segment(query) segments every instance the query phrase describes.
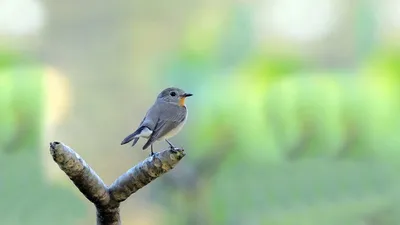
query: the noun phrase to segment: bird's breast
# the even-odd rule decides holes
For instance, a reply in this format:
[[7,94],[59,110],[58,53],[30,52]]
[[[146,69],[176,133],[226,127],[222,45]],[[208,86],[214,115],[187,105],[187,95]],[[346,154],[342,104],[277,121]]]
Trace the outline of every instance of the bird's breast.
[[186,113],[185,119],[176,127],[170,131],[165,135],[164,135],[163,139],[168,139],[174,136],[179,133],[185,124],[187,120],[187,116],[188,117]]

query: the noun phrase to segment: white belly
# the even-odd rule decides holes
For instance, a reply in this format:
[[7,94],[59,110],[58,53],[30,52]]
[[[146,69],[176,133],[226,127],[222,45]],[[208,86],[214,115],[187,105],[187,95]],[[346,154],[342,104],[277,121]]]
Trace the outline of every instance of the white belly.
[[159,139],[164,139],[162,140],[168,139],[174,136],[180,132],[186,122],[188,115],[186,115],[185,119],[178,126],[169,132],[161,138]]
[[151,137],[150,136],[153,132],[153,131],[149,129],[147,127],[143,129],[140,134],[136,135],[135,138],[138,137],[147,138]]

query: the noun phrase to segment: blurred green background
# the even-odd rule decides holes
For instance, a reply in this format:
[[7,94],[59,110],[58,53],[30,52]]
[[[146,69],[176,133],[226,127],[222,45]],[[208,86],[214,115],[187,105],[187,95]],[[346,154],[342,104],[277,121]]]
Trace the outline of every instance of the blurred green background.
[[[121,205],[122,224],[160,225],[212,225],[216,224],[243,225],[395,225],[400,224],[400,58],[400,2],[395,0],[263,0],[253,1],[229,0],[219,1],[175,0],[162,2],[144,1],[99,1],[1,0],[0,5],[0,224],[16,225],[63,224],[82,225],[95,223],[95,209],[80,193],[52,160],[48,150],[48,143],[55,140],[61,141],[72,147],[91,165],[107,184],[111,184],[118,176],[148,156],[149,152],[140,150],[143,140],[136,147],[120,146],[120,141],[136,127],[160,90],[169,86],[177,86],[195,95],[186,101],[191,115],[182,133],[171,140],[175,145],[185,147],[187,155],[175,169],[138,192]],[[159,151],[167,147],[166,143],[157,143],[154,148]]]

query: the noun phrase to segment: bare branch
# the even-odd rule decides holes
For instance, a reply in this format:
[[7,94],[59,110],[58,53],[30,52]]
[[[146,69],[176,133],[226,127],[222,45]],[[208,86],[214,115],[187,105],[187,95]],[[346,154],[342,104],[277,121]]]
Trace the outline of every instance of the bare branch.
[[73,182],[76,186],[86,197],[90,201],[95,204],[97,211],[97,225],[121,225],[119,210],[120,203],[127,199],[131,195],[158,177],[175,167],[180,160],[185,156],[184,149],[170,150],[166,150],[155,154],[129,170],[118,178],[109,188],[95,172],[74,150],[60,142],[50,143],[50,151],[54,160]]
[[175,150],[167,150],[162,152],[156,153],[151,157],[148,158],[136,166],[132,168],[122,175],[110,186],[109,191],[113,199],[119,202],[126,200],[129,196],[137,191],[158,177],[172,169],[185,155],[184,150],[179,149]]
[[54,142],[50,144],[50,151],[52,156],[54,160],[59,166],[68,176],[73,182],[78,189],[84,194],[87,199],[96,205],[107,205],[110,201],[110,196],[107,187],[102,180],[88,164],[73,150],[69,147],[59,142]]
[[121,224],[119,208],[119,203],[118,203],[115,205],[104,207],[96,207],[97,213],[97,225],[119,225]]

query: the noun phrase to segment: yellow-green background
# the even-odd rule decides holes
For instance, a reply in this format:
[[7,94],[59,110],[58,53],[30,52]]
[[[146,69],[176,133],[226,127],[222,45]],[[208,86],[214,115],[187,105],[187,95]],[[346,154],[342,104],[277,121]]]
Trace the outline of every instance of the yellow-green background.
[[[319,0],[199,1],[195,0],[149,1],[54,1],[22,0],[18,1],[6,0],[0,8],[0,224],[17,225],[75,224],[95,224],[95,209],[78,191],[52,160],[48,150],[48,143],[55,140],[62,141],[76,150],[108,184],[128,169],[147,157],[150,152],[141,150],[142,140],[134,148],[119,145],[120,141],[134,130],[160,90],[168,86],[177,86],[195,95],[186,101],[190,114],[187,124],[181,133],[171,140],[175,145],[185,147],[187,155],[175,169],[138,192],[121,205],[122,224],[165,225],[243,225],[400,225],[400,63],[400,25],[399,2],[387,0]],[[168,146],[159,142],[155,147],[158,151]],[[17,33],[14,28],[29,31]]]

